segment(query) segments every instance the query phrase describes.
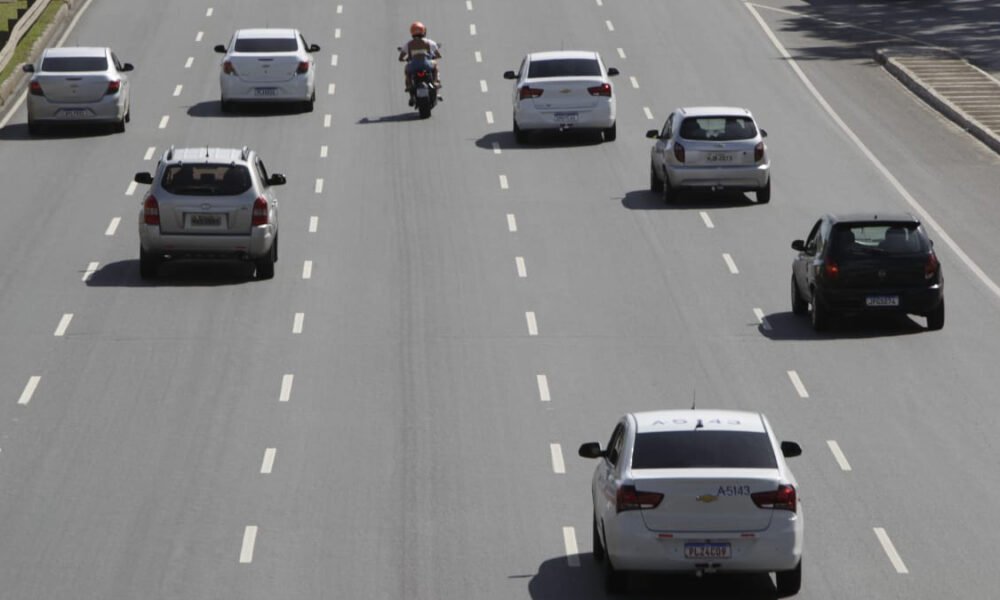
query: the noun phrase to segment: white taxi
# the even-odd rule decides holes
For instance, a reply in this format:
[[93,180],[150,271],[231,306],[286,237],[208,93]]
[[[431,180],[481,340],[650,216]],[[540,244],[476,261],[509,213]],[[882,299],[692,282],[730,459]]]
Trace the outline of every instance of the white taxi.
[[782,596],[794,595],[800,590],[803,529],[803,516],[795,480],[784,459],[801,454],[801,448],[795,442],[778,442],[764,414],[750,412],[696,409],[629,413],[619,420],[605,449],[596,442],[583,444],[578,451],[581,457],[600,459],[593,476],[593,555],[604,564],[608,591],[617,591],[625,586],[627,571],[713,573],[775,572],[778,593]]

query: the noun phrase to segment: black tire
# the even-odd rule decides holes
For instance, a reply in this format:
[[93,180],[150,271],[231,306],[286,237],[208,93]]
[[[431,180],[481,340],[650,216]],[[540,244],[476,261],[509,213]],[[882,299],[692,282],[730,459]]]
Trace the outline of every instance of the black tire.
[[664,177],[662,181],[663,181],[662,192],[662,197],[665,204],[674,204],[677,200],[677,192],[672,187],[669,181],[668,177]]
[[42,132],[42,128],[40,124],[30,121],[28,123],[28,128],[29,134],[34,135],[40,135]]
[[131,119],[131,114],[130,107],[129,107],[126,112],[125,117],[124,119],[126,123],[129,123]]
[[159,257],[148,253],[140,246],[139,269],[140,267],[140,278],[144,280],[152,279],[156,277],[159,265],[161,261]]
[[418,107],[419,115],[421,119],[428,119],[431,115],[431,107],[428,101],[428,103],[423,104]]
[[808,315],[809,309],[809,305],[807,301],[803,299],[798,290],[795,280],[794,273],[791,279],[791,302],[793,314],[800,316]]
[[255,261],[256,277],[259,280],[266,280],[274,278],[277,249],[276,243],[273,243],[269,252],[261,258]]
[[302,103],[302,112],[309,113],[313,112],[314,108],[315,100],[315,93],[314,91],[309,100]]
[[223,99],[220,102],[221,112],[226,113],[231,113],[234,111],[234,107],[233,102]]
[[605,142],[611,142],[616,140],[617,134],[617,124],[613,122],[612,126],[604,130],[603,131],[603,138]]
[[594,514],[592,528],[592,553],[595,561],[602,564],[606,557],[606,552],[598,532],[596,515]]
[[650,191],[657,193],[662,193],[663,189],[663,181],[658,175],[654,165],[651,161],[650,168]]
[[926,317],[928,330],[936,331],[943,329],[945,318],[945,307],[943,297],[938,306],[930,313]]
[[113,132],[118,133],[124,133],[126,129],[126,121],[124,117],[122,120],[113,123]]
[[513,131],[515,139],[518,144],[527,144],[527,134],[520,128],[515,120],[513,124]]
[[627,586],[627,574],[615,568],[612,563],[610,556],[605,556],[603,563],[604,567],[605,591],[610,594],[617,594],[625,591]]
[[777,593],[779,597],[787,597],[795,595],[801,590],[802,565],[801,558],[794,570],[775,572]]
[[756,199],[758,204],[766,204],[770,202],[771,192],[771,182],[769,178],[767,183],[764,187],[757,190],[756,193]]
[[812,302],[810,304],[810,319],[814,330],[818,332],[826,331],[829,327],[830,316],[828,310],[820,304],[816,297],[815,291],[814,290]]

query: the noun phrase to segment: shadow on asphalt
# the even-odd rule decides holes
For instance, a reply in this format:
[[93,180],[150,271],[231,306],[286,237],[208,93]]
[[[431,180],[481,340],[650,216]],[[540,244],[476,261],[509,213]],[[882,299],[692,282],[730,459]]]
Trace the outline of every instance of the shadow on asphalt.
[[253,276],[253,264],[236,261],[215,261],[169,260],[161,264],[156,279],[142,280],[139,274],[139,260],[133,259],[109,263],[101,267],[87,279],[86,284],[91,287],[213,287],[244,284],[257,282]]
[[235,103],[231,112],[222,112],[220,100],[199,102],[187,108],[187,115],[192,117],[209,118],[227,118],[247,116],[281,116],[301,114],[305,112],[296,102],[280,103]]
[[27,123],[14,123],[0,129],[0,140],[11,141],[21,141],[55,139],[78,139],[116,135],[112,130],[110,125],[80,124],[69,124],[43,127],[41,132],[36,136],[29,133]]
[[369,124],[390,123],[416,121],[421,120],[419,113],[414,110],[411,110],[407,112],[371,118],[367,116],[363,117],[357,121],[357,124]]
[[662,198],[662,194],[646,189],[629,191],[620,201],[625,208],[632,210],[694,210],[740,208],[750,207],[758,205],[750,195],[736,192],[722,193],[700,192],[682,192],[674,202],[667,204]]
[[764,316],[769,328],[765,328],[762,323],[756,326],[760,334],[769,339],[777,341],[805,341],[851,339],[869,339],[918,334],[925,332],[926,328],[907,315],[901,314],[869,315],[860,315],[852,317],[838,317],[833,319],[828,330],[823,332],[817,332],[813,330],[808,316],[796,316],[791,311],[774,313]]
[[566,148],[596,146],[604,142],[600,134],[592,132],[574,131],[569,131],[561,133],[555,132],[536,132],[528,135],[528,142],[520,145],[516,140],[512,131],[500,131],[487,134],[476,140],[475,144],[479,148],[493,151],[493,143],[498,143],[500,148],[504,150],[523,150],[553,148]]
[[770,576],[766,574],[751,574],[712,575],[699,578],[689,575],[629,574],[627,593],[615,595],[605,593],[602,567],[593,560],[592,553],[579,554],[580,567],[570,567],[565,557],[548,560],[541,564],[536,575],[529,581],[529,592],[532,600],[596,600],[610,598],[627,598],[635,600],[656,600],[669,598],[673,600],[730,600],[736,598],[743,600],[775,600],[778,596]]

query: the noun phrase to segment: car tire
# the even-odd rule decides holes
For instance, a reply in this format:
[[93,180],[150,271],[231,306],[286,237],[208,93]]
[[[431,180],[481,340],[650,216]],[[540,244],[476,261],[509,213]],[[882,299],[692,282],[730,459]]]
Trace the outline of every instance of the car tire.
[[606,552],[601,540],[598,529],[596,515],[593,516],[592,533],[592,551],[593,557],[596,562],[601,563],[606,559]]
[[513,126],[513,130],[515,141],[519,144],[527,144],[527,135],[519,126],[514,119]]
[[131,119],[131,114],[130,107],[129,107],[126,112],[124,119],[125,123],[129,123]]
[[603,562],[604,568],[605,591],[610,594],[617,594],[625,591],[627,587],[627,574],[623,571],[616,569],[613,565],[610,556],[606,556]]
[[943,298],[942,298],[938,306],[930,313],[926,317],[928,330],[936,331],[943,329],[945,318],[945,306]]
[[314,91],[309,100],[302,103],[302,112],[309,113],[313,112],[315,103],[315,93]]
[[159,265],[161,261],[159,257],[152,254],[148,253],[140,246],[139,266],[141,279],[146,280],[152,279],[156,277]]
[[42,133],[42,129],[41,125],[35,122],[29,121],[27,127],[28,125],[28,130],[30,135],[39,135]]
[[826,331],[829,327],[830,316],[829,311],[818,302],[818,301],[814,290],[812,301],[810,303],[810,319],[814,330],[818,332]]
[[777,593],[778,597],[788,597],[798,594],[801,588],[802,566],[801,559],[794,569],[787,571],[780,571],[775,573]]
[[275,239],[275,243],[273,243],[269,252],[261,258],[255,261],[256,278],[259,280],[268,280],[274,278],[277,249],[276,243],[278,239]]
[[617,125],[615,121],[609,128],[603,130],[603,140],[606,142],[611,142],[616,140],[617,134]]
[[650,191],[657,193],[662,193],[664,184],[656,172],[655,166],[651,161],[650,166]]
[[112,128],[113,128],[113,132],[118,133],[124,133],[126,129],[126,119],[123,117],[121,120],[114,122]]
[[761,188],[756,191],[756,199],[758,204],[766,204],[770,202],[771,192],[771,182],[769,178],[765,186]]
[[662,189],[662,197],[665,204],[674,204],[677,200],[677,193],[670,184],[669,178],[665,176],[662,181],[663,182]]
[[803,298],[799,292],[796,284],[794,275],[792,275],[791,282],[791,302],[793,315],[803,316],[809,313],[809,303]]
[[221,99],[220,104],[221,112],[226,113],[232,113],[234,109],[234,106],[232,101]]

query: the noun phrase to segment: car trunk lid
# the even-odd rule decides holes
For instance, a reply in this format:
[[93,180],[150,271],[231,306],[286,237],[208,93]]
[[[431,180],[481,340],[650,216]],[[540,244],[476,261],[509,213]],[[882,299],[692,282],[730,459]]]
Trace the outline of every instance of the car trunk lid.
[[593,93],[589,90],[600,88],[604,82],[598,77],[554,77],[541,79],[528,79],[523,86],[535,90],[541,90],[541,94],[536,95],[529,100],[535,109],[551,111],[576,110],[592,109],[598,105],[602,95]]
[[50,101],[60,103],[93,102],[100,100],[108,90],[109,84],[109,77],[103,72],[92,73],[75,72],[71,73],[39,73],[35,80],[41,85],[44,96]]
[[300,62],[298,57],[295,53],[265,54],[233,54],[229,59],[233,66],[236,74],[242,81],[255,84],[264,83],[278,83],[292,80],[296,75]]

